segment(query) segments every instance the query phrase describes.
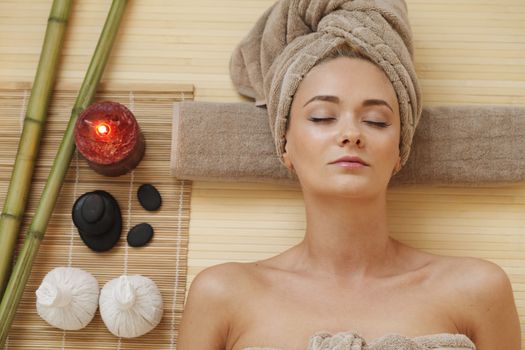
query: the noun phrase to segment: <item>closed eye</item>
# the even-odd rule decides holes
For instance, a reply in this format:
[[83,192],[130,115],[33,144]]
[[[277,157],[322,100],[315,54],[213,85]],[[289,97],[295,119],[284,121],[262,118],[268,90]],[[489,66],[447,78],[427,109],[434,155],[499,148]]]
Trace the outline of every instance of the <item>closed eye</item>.
[[384,122],[380,122],[364,121],[367,123],[375,125],[382,128],[385,128],[391,125],[392,124],[388,124]]
[[307,119],[315,123],[326,122],[331,121],[336,119],[333,117],[310,117]]

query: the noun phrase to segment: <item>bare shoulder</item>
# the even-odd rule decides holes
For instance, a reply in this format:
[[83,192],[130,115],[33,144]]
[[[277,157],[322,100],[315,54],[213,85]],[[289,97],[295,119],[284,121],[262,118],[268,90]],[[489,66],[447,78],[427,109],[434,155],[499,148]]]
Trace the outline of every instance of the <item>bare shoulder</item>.
[[459,316],[457,319],[459,328],[466,330],[468,334],[475,342],[478,350],[501,348],[519,350],[521,345],[520,326],[511,283],[507,274],[499,265],[483,259],[462,257],[440,257],[436,265],[436,277],[440,279],[440,285],[445,287]]
[[450,289],[456,292],[460,290],[462,295],[474,296],[492,298],[494,289],[501,290],[510,289],[510,281],[505,271],[498,265],[487,260],[471,257],[459,257],[433,254],[425,251],[408,247],[407,251],[409,252],[416,262],[415,266],[419,267],[423,267],[429,285],[434,286],[439,285],[441,290],[446,291]]
[[231,262],[209,267],[201,271],[192,281],[188,296],[189,297],[214,301],[223,305],[230,300],[236,300],[239,295],[243,293],[244,289],[249,287],[254,277],[251,271],[250,264]]
[[185,304],[177,348],[185,349],[225,349],[229,330],[236,310],[239,306],[239,299],[250,285],[250,274],[247,264],[235,263],[227,263],[207,268],[200,272],[192,281]]
[[443,290],[453,294],[461,305],[465,305],[465,301],[468,300],[467,304],[472,306],[479,305],[486,305],[492,303],[495,299],[499,299],[503,296],[512,296],[512,289],[510,281],[505,271],[498,265],[489,261],[477,258],[467,257],[435,256],[433,260],[433,284],[442,286]]
[[458,283],[460,283],[466,287],[470,286],[474,287],[480,282],[485,283],[489,282],[499,284],[509,280],[504,270],[498,265],[487,260],[470,257],[436,256],[434,263],[437,273],[447,275],[442,277],[456,279]]
[[437,266],[437,276],[450,286],[454,286],[455,291],[460,291],[464,297],[473,298],[472,301],[477,300],[485,303],[498,296],[498,293],[507,293],[512,292],[511,284],[508,276],[504,270],[498,265],[487,260],[469,257],[440,257]]

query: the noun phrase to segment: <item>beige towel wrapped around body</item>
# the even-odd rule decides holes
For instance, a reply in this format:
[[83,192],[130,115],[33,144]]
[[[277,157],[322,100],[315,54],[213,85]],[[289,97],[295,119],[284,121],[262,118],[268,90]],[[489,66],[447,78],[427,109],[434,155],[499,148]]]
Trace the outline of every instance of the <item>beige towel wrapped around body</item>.
[[[420,122],[414,136],[413,150],[407,163],[390,181],[390,186],[406,184],[447,184],[476,185],[480,183],[511,183],[525,181],[525,108],[514,106],[459,106],[425,107]],[[171,171],[177,178],[195,180],[288,183],[296,182],[279,160],[276,154],[269,124],[266,118],[266,110],[247,103],[181,102],[176,105],[173,122]]]
[[[382,337],[369,345],[361,336],[351,332],[343,332],[334,335],[323,333],[317,334],[311,337],[309,341],[308,350],[475,350],[476,348],[473,342],[465,335],[445,333],[414,337],[410,338],[402,335],[393,334]],[[271,348],[250,347],[243,350],[279,350],[281,349]]]
[[398,99],[401,125],[400,149],[401,167],[405,164],[409,156],[412,140],[421,112],[420,92],[416,74],[412,60],[413,52],[412,36],[408,20],[406,4],[403,0],[280,0],[264,13],[233,53],[230,65],[230,73],[233,83],[241,94],[255,99],[257,105],[266,105],[277,154],[280,158],[284,150],[286,126],[293,97],[302,78],[320,61],[343,45],[351,47],[381,68],[392,83]]

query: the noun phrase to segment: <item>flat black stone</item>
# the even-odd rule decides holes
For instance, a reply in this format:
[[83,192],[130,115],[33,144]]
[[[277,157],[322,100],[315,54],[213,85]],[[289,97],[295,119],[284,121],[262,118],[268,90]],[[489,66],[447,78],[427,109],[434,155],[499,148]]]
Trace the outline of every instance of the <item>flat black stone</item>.
[[86,198],[82,205],[81,210],[81,215],[83,219],[89,223],[93,223],[98,221],[104,213],[105,209],[105,205],[103,197],[98,194],[94,193],[86,196]]
[[106,251],[112,248],[119,240],[122,229],[122,219],[120,209],[117,201],[112,195],[104,191],[94,191],[83,194],[75,201],[72,211],[72,218],[74,223],[77,228],[81,238],[88,247],[95,251]]
[[153,185],[149,184],[144,184],[139,187],[137,192],[137,196],[139,201],[143,208],[149,211],[155,211],[159,209],[161,205],[162,200],[159,192]]
[[128,231],[127,240],[128,244],[133,247],[140,247],[146,245],[150,241],[153,236],[154,231],[151,225],[147,223],[142,223],[137,225],[136,225]]
[[[104,191],[95,191],[86,193],[79,197],[74,203],[72,213],[73,222],[77,228],[87,234],[94,235],[102,235],[109,231],[114,225],[116,218],[116,211],[115,206],[116,200],[108,193]],[[86,220],[86,214],[89,219],[94,219],[97,215],[99,219],[91,220]]]

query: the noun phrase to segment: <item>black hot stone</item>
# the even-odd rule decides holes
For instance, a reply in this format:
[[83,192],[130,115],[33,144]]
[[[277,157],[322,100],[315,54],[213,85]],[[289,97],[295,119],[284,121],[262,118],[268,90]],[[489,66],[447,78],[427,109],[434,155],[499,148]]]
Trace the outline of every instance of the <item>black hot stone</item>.
[[153,185],[149,184],[144,184],[139,187],[137,193],[138,199],[143,208],[149,211],[154,211],[159,209],[161,205],[161,197],[158,191]]
[[83,219],[89,223],[94,223],[100,219],[105,210],[105,205],[102,196],[94,193],[86,196],[86,198],[81,208],[81,215]]
[[122,219],[119,205],[113,196],[107,192],[103,191],[96,191],[86,193],[79,197],[73,205],[72,214],[73,221],[79,232],[81,238],[88,247],[95,251],[105,251],[111,249],[119,240],[122,228]]
[[74,204],[72,213],[74,225],[80,230],[91,235],[102,235],[110,230],[113,226],[115,222],[115,207],[113,204],[114,198],[108,193],[103,191],[87,192],[79,197]]
[[127,240],[129,245],[133,247],[140,247],[146,245],[150,241],[152,237],[154,232],[152,226],[147,223],[142,223],[137,225],[130,229],[128,233]]

